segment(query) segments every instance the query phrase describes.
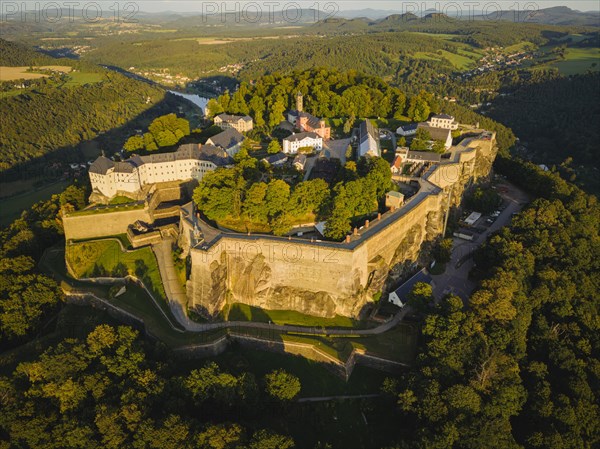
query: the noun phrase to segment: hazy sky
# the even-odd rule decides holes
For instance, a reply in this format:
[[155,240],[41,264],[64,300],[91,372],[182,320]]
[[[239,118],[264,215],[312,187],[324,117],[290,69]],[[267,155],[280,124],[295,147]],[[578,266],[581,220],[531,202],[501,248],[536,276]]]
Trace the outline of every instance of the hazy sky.
[[[556,6],[565,6],[582,11],[591,11],[600,9],[600,2],[587,0],[560,1],[550,0],[523,1],[463,0],[452,1],[460,6],[469,3],[480,3],[482,7],[472,6],[473,9],[481,9],[487,4],[497,3],[507,9],[518,7],[523,10],[528,4],[535,4],[542,8]],[[434,8],[436,4],[442,5],[451,1],[425,1],[417,0],[411,2],[399,0],[394,1],[386,0],[379,1],[357,0],[335,0],[329,3],[334,3],[342,10],[370,8],[374,9],[397,10],[401,11],[404,4],[410,3],[425,4],[425,9]],[[166,10],[177,11],[201,11],[204,3],[214,3],[221,4],[222,0],[207,1],[203,0],[141,0],[136,2],[142,11],[162,11]],[[270,2],[276,2],[282,5],[290,5],[296,2],[304,7],[312,7],[322,9],[329,0],[251,0],[259,5]],[[242,5],[252,1],[226,1],[226,3],[238,3]]]
[[[140,11],[156,12],[163,11],[170,11],[189,12],[194,11],[201,12],[206,5],[210,3],[218,5],[225,3],[232,4],[237,3],[241,8],[245,4],[254,3],[262,7],[280,10],[284,7],[293,8],[296,3],[305,8],[312,8],[324,10],[327,3],[334,3],[339,11],[366,8],[405,11],[408,3],[418,4],[420,9],[425,10],[431,8],[442,10],[444,3],[453,3],[461,6],[469,4],[474,6],[463,6],[475,10],[483,10],[486,5],[499,4],[505,9],[517,9],[522,10],[526,9],[526,5],[534,4],[541,8],[556,6],[565,6],[582,11],[598,11],[600,4],[600,0],[565,0],[561,1],[549,0],[514,0],[510,1],[498,0],[454,0],[424,1],[420,0],[408,1],[398,0],[394,1],[390,0],[296,0],[211,0],[76,0],[35,0],[15,1],[3,0],[2,3],[26,4],[29,6],[36,3],[47,5],[51,3],[60,5],[72,2],[78,3],[76,7],[94,2],[104,5],[118,3],[122,5],[128,2],[134,3],[138,6]],[[281,6],[264,6],[268,4],[273,5],[277,3]]]

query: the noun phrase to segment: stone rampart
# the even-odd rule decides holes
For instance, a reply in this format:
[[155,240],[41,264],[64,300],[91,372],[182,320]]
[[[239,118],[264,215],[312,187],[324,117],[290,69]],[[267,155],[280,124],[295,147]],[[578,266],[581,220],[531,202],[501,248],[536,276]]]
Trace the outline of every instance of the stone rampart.
[[63,224],[66,240],[80,240],[118,235],[127,233],[128,226],[138,221],[149,223],[153,222],[150,212],[146,206],[145,208],[130,210],[109,212],[93,213],[84,215],[80,214],[67,215],[63,216]]
[[403,207],[374,220],[345,242],[337,243],[259,235],[248,235],[222,232],[215,237],[191,249],[192,265],[191,275],[187,285],[189,307],[207,316],[215,316],[228,303],[236,302],[271,310],[293,310],[307,314],[325,317],[339,315],[358,317],[372,299],[373,294],[383,289],[389,279],[399,275],[407,266],[419,261],[424,243],[442,235],[446,215],[449,207],[460,203],[464,190],[479,178],[489,174],[495,155],[494,135],[490,133],[489,138],[467,139],[450,154],[450,159],[430,169],[421,180],[421,189]]
[[181,183],[176,182],[157,184],[150,188],[148,201],[136,209],[131,209],[131,206],[125,205],[110,206],[104,210],[93,212],[82,211],[70,214],[63,215],[63,223],[66,240],[80,240],[125,234],[129,226],[137,221],[151,224],[157,219],[178,216],[179,206],[173,206],[162,209],[157,207],[162,203],[177,201],[189,196],[190,190],[195,184],[194,180]]

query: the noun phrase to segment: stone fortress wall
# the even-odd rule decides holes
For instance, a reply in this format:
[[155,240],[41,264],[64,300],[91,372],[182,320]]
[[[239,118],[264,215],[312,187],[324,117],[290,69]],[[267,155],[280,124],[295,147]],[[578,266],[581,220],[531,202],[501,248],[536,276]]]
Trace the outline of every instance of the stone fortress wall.
[[302,313],[325,317],[340,315],[357,317],[374,296],[402,274],[403,268],[420,261],[423,243],[436,239],[442,234],[448,208],[460,204],[465,188],[478,179],[489,175],[496,153],[494,133],[485,133],[477,138],[467,138],[453,149],[449,159],[431,168],[420,181],[420,191],[401,208],[387,213],[365,226],[343,243],[324,242],[269,236],[215,232],[194,224],[193,216],[181,221],[181,231],[191,248],[192,271],[187,284],[188,306],[207,316],[216,316],[227,303],[242,303],[270,310],[294,310]]
[[90,213],[86,210],[63,215],[62,219],[66,240],[81,240],[126,234],[129,226],[137,221],[152,224],[157,219],[170,217],[179,215],[179,207],[175,206],[170,208],[159,208],[161,203],[179,201],[183,198],[190,197],[191,191],[195,185],[195,181],[185,181],[156,184],[151,188],[145,201],[139,203],[140,205],[138,209],[128,210],[128,204],[104,207],[102,211]]
[[359,230],[343,243],[314,241],[303,239],[221,232],[199,222],[188,206],[182,208],[160,203],[179,200],[190,194],[193,182],[169,183],[154,186],[148,198],[139,209],[119,211],[119,207],[111,207],[108,212],[87,214],[75,213],[62,216],[66,240],[92,239],[127,233],[129,226],[137,221],[152,224],[157,219],[180,215],[179,244],[191,257],[191,274],[187,284],[188,307],[208,316],[216,316],[227,303],[237,302],[272,310],[292,310],[316,316],[331,317],[338,315],[357,317],[375,294],[393,285],[411,265],[424,261],[422,251],[424,243],[434,240],[442,234],[448,208],[460,204],[465,188],[478,179],[489,175],[496,154],[495,137],[491,132],[477,138],[467,138],[451,150],[450,159],[432,167],[420,180],[420,190],[399,209],[384,214]]

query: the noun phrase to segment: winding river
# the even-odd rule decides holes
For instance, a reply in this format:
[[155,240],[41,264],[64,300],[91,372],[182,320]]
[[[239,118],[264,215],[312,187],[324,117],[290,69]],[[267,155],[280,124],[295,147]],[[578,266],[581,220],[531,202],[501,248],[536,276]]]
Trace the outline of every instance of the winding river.
[[202,97],[196,94],[188,94],[170,90],[168,92],[175,95],[182,97],[186,99],[195,105],[202,109],[203,113],[206,114],[206,107],[209,100],[208,98]]

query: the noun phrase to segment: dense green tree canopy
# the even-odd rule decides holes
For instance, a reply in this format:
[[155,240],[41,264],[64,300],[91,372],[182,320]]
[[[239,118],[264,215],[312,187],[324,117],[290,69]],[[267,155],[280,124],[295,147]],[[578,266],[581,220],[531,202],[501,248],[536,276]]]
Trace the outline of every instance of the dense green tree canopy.
[[266,388],[267,393],[273,398],[283,402],[292,400],[299,394],[301,387],[299,379],[295,376],[283,370],[275,370],[265,376]]
[[469,307],[465,308],[460,298],[450,295],[426,315],[423,325],[423,340],[416,370],[401,377],[398,382],[387,382],[385,391],[396,391],[399,407],[408,419],[416,419],[418,430],[406,447],[505,448],[593,448],[600,440],[597,382],[598,326],[597,293],[600,287],[600,208],[596,198],[586,195],[554,174],[542,171],[534,165],[501,159],[500,166],[512,180],[531,192],[546,197],[536,200],[513,220],[513,225],[492,236],[476,256],[478,271],[483,277],[480,287],[469,299]]
[[[2,149],[0,156],[0,170],[5,170],[43,156],[61,148],[77,144],[82,140],[94,138],[101,132],[121,126],[148,109],[164,98],[164,92],[160,89],[113,72],[105,72],[101,82],[71,87],[50,87],[45,91],[34,90],[21,95],[4,98],[0,101],[0,145]],[[150,97],[150,102],[145,101]]]

